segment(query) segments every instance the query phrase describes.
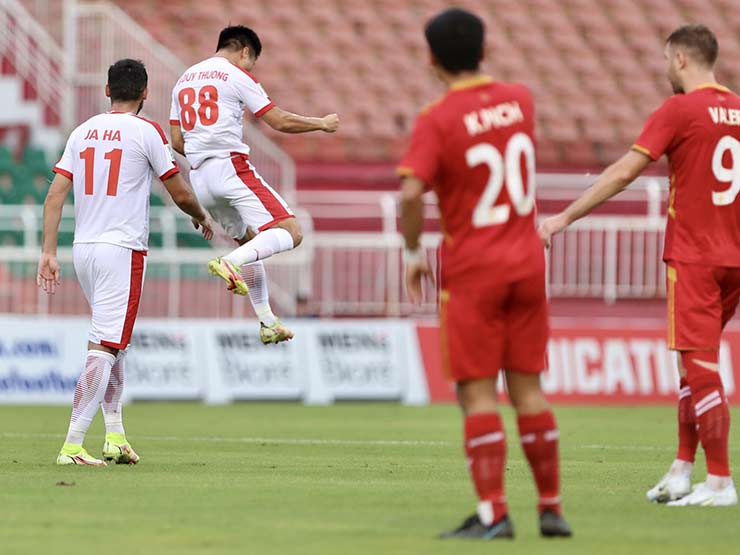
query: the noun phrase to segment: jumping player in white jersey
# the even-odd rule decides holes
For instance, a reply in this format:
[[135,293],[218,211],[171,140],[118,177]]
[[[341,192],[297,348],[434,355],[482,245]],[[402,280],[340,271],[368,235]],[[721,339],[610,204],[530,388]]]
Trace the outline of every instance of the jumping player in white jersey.
[[170,121],[173,149],[186,156],[192,168],[190,175],[192,185],[201,203],[240,246],[228,254],[209,261],[209,271],[227,281],[229,291],[249,296],[261,324],[260,335],[263,343],[277,343],[293,338],[293,333],[276,318],[270,307],[263,260],[273,255],[297,247],[302,239],[300,227],[293,213],[279,194],[266,183],[249,161],[250,148],[242,141],[244,111],[248,110],[276,130],[286,133],[300,133],[314,131],[335,132],[339,124],[338,115],[331,114],[321,118],[300,116],[278,108],[250,72],[262,50],[260,39],[254,31],[244,26],[232,26],[221,30],[215,55],[189,68],[178,81],[173,90]]
[[214,224],[178,171],[164,133],[159,125],[138,116],[147,95],[147,72],[140,61],[124,59],[109,67],[106,93],[111,99],[111,111],[94,116],[75,129],[69,137],[63,155],[53,170],[56,174],[44,204],[43,251],[39,262],[37,284],[52,295],[60,284],[60,267],[56,256],[58,229],[65,197],[74,187],[75,227],[73,254],[75,271],[92,311],[92,321],[85,367],[76,385],[72,415],[66,439],[57,460],[60,465],[78,464],[104,467],[106,463],[90,455],[82,446],[84,437],[101,403],[106,429],[103,458],[117,463],[135,464],[140,460],[126,439],[122,420],[121,401],[124,379],[124,356],[130,340],[139,305],[146,266],[149,230],[149,199],[153,177],[158,177],[179,208],[191,216],[196,229],[200,228],[206,240],[212,238]]

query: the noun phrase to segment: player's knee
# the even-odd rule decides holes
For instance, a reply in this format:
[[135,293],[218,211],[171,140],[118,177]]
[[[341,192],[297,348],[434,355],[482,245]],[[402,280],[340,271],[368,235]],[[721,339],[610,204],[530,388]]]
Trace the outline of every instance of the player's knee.
[[298,247],[301,243],[303,239],[302,231],[297,219],[293,217],[280,222],[277,225],[290,233],[293,243],[293,248]]
[[497,410],[497,400],[495,386],[493,380],[471,380],[457,383],[457,397],[460,406],[465,415],[494,412]]
[[539,374],[528,374],[513,372],[507,372],[506,375],[509,396],[512,404],[517,413],[526,414],[537,414],[549,408],[549,404],[541,388]]
[[698,395],[706,389],[716,389],[723,390],[721,378],[718,365],[718,351],[682,351],[679,355],[692,395]]

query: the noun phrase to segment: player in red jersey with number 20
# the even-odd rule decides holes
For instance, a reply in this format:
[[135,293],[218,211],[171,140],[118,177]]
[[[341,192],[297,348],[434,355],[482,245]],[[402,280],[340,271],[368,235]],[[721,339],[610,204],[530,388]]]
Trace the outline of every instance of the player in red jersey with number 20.
[[525,86],[494,81],[478,69],[483,56],[484,27],[481,19],[466,11],[452,8],[431,19],[425,30],[435,71],[448,88],[446,95],[419,115],[409,149],[398,170],[402,178],[402,228],[406,246],[405,265],[407,289],[413,301],[422,300],[421,276],[432,276],[419,242],[423,218],[422,195],[427,188],[437,192],[445,239],[441,248],[442,276],[440,327],[443,360],[448,376],[456,382],[459,401],[465,416],[464,439],[469,468],[479,501],[477,512],[443,537],[491,539],[514,537],[504,490],[506,447],[504,430],[497,406],[496,383],[499,370],[504,368],[509,394],[517,413],[521,445],[532,469],[539,494],[540,532],[545,536],[571,536],[570,529],[561,515],[557,424],[540,387],[540,374],[544,368],[548,329],[544,252],[535,228],[535,180],[534,109],[532,95]]
[[[666,154],[670,165],[670,186],[664,256],[667,267],[668,321],[668,347],[678,352],[680,383],[678,415],[679,442],[677,455],[668,473],[646,494],[649,500],[676,506],[725,506],[737,504],[737,495],[730,473],[728,449],[730,414],[718,367],[720,336],[723,328],[735,312],[740,296],[740,189],[740,98],[715,81],[713,68],[718,55],[718,43],[713,33],[704,25],[688,25],[675,30],[667,39],[664,53],[668,63],[668,76],[675,93],[649,118],[641,135],[628,153],[604,172],[592,187],[562,213],[543,222],[540,232],[547,245],[552,236],[625,188],[651,162]],[[708,472],[707,479],[692,489],[690,481],[697,446],[700,441],[705,452]]]
[[38,285],[52,295],[59,284],[60,270],[56,255],[58,228],[66,195],[73,187],[75,200],[74,265],[79,282],[92,310],[92,321],[85,368],[76,385],[73,409],[66,439],[56,464],[103,466],[104,462],[89,455],[82,445],[87,430],[101,405],[107,430],[103,452],[104,458],[119,463],[135,464],[139,458],[125,438],[121,409],[121,397],[123,392],[125,353],[130,341],[139,306],[145,273],[149,231],[149,199],[153,177],[158,177],[179,207],[192,217],[196,229],[201,226],[205,239],[211,239],[213,223],[179,173],[160,125],[137,116],[147,95],[148,76],[142,62],[125,59],[117,62],[109,68],[106,93],[111,99],[111,111],[91,117],[71,133],[62,156],[54,169],[55,175],[45,202],[43,248],[38,270]]

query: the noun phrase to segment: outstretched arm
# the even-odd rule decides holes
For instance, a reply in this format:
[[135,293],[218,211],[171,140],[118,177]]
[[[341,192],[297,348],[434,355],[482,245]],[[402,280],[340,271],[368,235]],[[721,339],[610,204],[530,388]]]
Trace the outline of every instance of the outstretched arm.
[[646,155],[635,150],[630,150],[621,158],[606,169],[597,179],[595,183],[561,213],[544,220],[539,229],[540,236],[546,247],[550,246],[552,236],[560,232],[573,222],[587,215],[594,209],[626,188],[630,183],[636,179],[652,160]]
[[281,132],[293,134],[317,131],[323,131],[329,133],[334,133],[337,129],[339,125],[339,118],[337,114],[330,114],[323,117],[308,117],[292,113],[275,106],[262,115],[261,119],[274,129]]
[[64,201],[72,186],[72,180],[65,176],[57,173],[52,182],[44,203],[42,253],[38,266],[37,285],[49,294],[54,294],[60,282],[60,269],[57,258],[58,230],[63,208]]

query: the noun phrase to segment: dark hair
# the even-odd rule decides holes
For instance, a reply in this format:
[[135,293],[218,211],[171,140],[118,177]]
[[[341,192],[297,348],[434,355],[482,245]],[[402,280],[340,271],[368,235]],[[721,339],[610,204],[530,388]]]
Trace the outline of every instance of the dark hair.
[[260,56],[262,49],[261,41],[255,31],[245,26],[238,25],[224,28],[220,33],[217,47],[217,51],[222,49],[239,50],[246,47],[250,47],[253,51],[256,59]]
[[109,67],[108,72],[108,82],[111,101],[131,101],[140,100],[147,85],[148,81],[148,77],[146,69],[144,65],[140,60],[126,59],[121,59]]
[[690,50],[694,58],[708,67],[714,66],[718,56],[719,48],[717,39],[715,35],[707,26],[699,24],[681,26],[670,34],[666,41],[667,44],[684,47]]
[[482,20],[475,15],[465,10],[457,8],[452,8],[444,11],[431,19],[425,27],[425,36],[433,55],[439,64],[446,70],[452,73],[457,73],[467,70],[477,70],[483,57],[484,35],[484,25]]

